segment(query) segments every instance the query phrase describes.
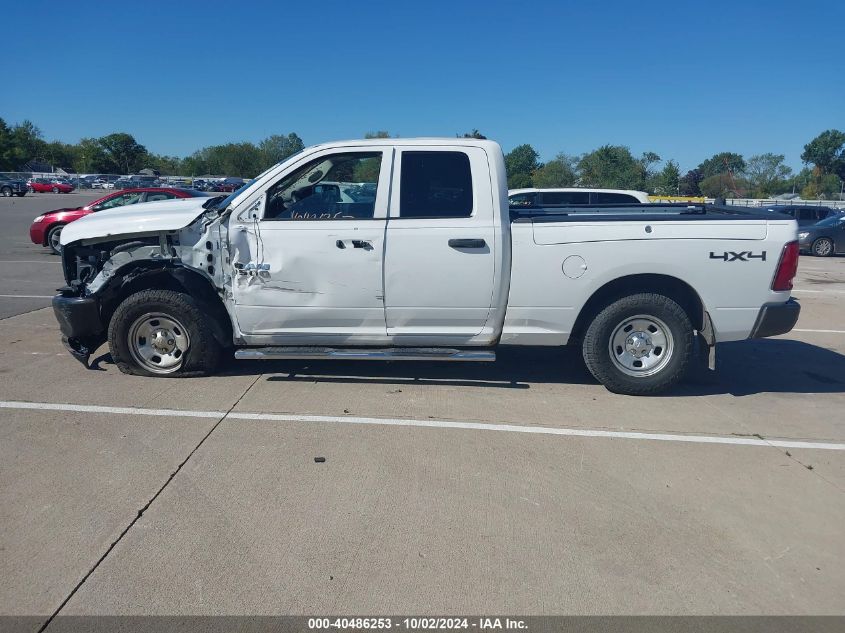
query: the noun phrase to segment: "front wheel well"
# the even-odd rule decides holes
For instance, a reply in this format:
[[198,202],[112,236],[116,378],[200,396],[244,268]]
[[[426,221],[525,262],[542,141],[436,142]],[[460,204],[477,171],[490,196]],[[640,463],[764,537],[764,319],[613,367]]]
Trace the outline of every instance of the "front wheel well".
[[45,229],[44,234],[42,246],[49,246],[49,241],[48,237],[51,231],[57,228],[63,228],[68,223],[64,222],[54,222],[46,231]]
[[625,296],[641,293],[655,293],[669,297],[679,304],[687,314],[696,330],[701,330],[704,326],[704,306],[697,292],[687,283],[675,277],[658,274],[636,274],[614,279],[596,290],[582,308],[575,322],[570,338],[570,343],[579,343],[591,322],[607,305]]
[[199,273],[181,266],[140,263],[129,268],[122,268],[119,275],[115,275],[99,292],[101,297],[100,308],[102,323],[107,328],[118,306],[129,296],[145,290],[168,290],[189,295],[203,307],[205,313],[210,319],[215,339],[225,348],[232,347],[232,324],[222,300],[209,280]]

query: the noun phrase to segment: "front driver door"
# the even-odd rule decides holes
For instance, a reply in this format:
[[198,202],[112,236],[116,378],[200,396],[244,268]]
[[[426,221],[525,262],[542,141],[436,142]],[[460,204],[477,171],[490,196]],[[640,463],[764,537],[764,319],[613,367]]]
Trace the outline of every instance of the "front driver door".
[[241,332],[250,337],[249,342],[305,344],[380,343],[386,340],[383,297],[383,257],[388,195],[388,182],[392,159],[392,148],[368,146],[360,149],[326,150],[307,156],[268,186],[260,199],[244,202],[249,208],[236,210],[229,229],[230,249],[233,259],[235,314]]

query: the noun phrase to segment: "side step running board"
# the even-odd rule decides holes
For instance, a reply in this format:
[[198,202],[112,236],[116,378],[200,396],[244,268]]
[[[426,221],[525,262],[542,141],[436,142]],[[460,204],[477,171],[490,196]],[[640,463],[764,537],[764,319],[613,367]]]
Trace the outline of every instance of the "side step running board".
[[495,352],[483,349],[423,348],[404,347],[388,348],[347,348],[283,346],[279,347],[260,347],[238,349],[235,353],[235,358],[245,360],[310,359],[372,360],[383,361],[464,361],[487,362],[495,361]]

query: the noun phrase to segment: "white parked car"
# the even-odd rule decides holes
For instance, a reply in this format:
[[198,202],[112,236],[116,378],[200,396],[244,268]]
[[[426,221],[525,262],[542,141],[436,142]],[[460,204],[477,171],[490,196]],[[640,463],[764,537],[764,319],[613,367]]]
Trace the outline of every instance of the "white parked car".
[[496,142],[472,139],[374,139],[317,145],[277,164],[228,197],[152,202],[90,215],[68,225],[61,234],[63,265],[68,286],[53,301],[67,348],[82,362],[107,339],[116,365],[125,373],[153,376],[210,374],[233,349],[235,358],[341,358],[383,360],[493,360],[498,346],[580,346],[588,368],[609,390],[630,394],[651,394],[671,386],[685,374],[697,339],[712,348],[716,343],[789,332],[798,318],[799,305],[789,297],[798,257],[795,220],[749,209],[696,205],[640,204],[560,207],[558,214],[522,215],[511,221],[503,154]]
[[556,208],[574,205],[623,204],[641,203],[646,204],[650,202],[648,194],[642,191],[630,190],[580,188],[558,188],[544,189],[529,188],[509,190],[508,195],[509,203],[512,209],[549,209],[551,213]]

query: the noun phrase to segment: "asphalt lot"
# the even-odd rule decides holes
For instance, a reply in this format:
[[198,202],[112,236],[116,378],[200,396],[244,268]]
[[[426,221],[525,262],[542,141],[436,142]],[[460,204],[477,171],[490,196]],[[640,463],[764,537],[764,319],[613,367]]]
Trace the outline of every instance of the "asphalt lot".
[[57,257],[28,241],[28,223],[43,210],[86,203],[97,193],[0,198],[0,474],[0,615],[107,614],[392,614],[505,613],[538,614],[844,614],[845,599],[845,258],[802,258],[795,293],[804,306],[797,330],[780,338],[719,346],[717,372],[696,369],[686,384],[664,397],[634,398],[610,394],[589,377],[575,353],[558,350],[509,351],[495,364],[304,362],[239,362],[222,376],[189,380],[143,379],[121,375],[102,351],[94,370],[86,370],[63,350],[47,297],[63,283]]

